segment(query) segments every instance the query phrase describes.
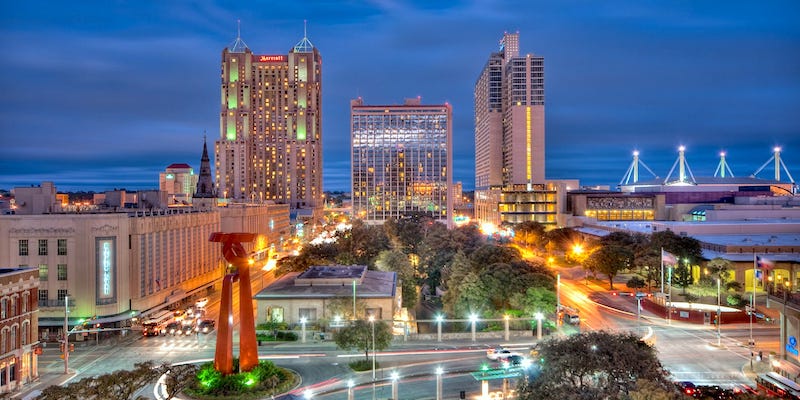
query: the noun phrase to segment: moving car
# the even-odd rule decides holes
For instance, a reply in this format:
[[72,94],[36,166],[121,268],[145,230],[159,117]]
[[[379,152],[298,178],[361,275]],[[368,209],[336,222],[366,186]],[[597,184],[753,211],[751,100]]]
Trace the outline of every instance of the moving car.
[[207,297],[203,297],[205,298],[198,299],[195,303],[195,307],[199,309],[203,308],[208,304],[209,300]]
[[523,367],[530,362],[523,356],[518,354],[513,354],[508,357],[501,360],[501,365],[503,368],[518,367]]
[[214,330],[215,325],[215,321],[210,319],[203,319],[198,322],[195,328],[196,332],[208,333]]
[[180,322],[178,321],[173,321],[166,325],[162,331],[162,334],[179,335],[182,333],[182,326]]
[[518,353],[501,347],[498,347],[487,350],[487,356],[490,360],[495,361],[501,360],[516,355],[521,355]]

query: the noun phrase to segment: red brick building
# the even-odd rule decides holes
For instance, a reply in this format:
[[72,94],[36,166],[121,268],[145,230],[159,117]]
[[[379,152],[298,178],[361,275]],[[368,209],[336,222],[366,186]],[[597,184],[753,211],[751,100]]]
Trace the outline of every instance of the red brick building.
[[18,390],[24,385],[38,378],[38,356],[36,352],[39,344],[37,336],[38,328],[38,300],[39,272],[37,268],[0,268],[0,395],[6,393]]

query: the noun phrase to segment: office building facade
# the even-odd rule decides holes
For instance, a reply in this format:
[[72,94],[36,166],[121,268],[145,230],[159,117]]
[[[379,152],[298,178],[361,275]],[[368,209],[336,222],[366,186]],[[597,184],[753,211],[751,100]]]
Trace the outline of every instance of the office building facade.
[[216,195],[238,202],[253,201],[271,201],[290,205],[291,210],[322,208],[322,188],[321,57],[319,52],[305,36],[288,54],[254,54],[239,37],[222,51],[220,137],[215,143]]
[[453,202],[451,190],[452,184],[452,110],[450,104],[436,105],[422,105],[419,98],[407,99],[403,105],[366,105],[361,98],[351,101],[351,162],[353,215],[369,223],[381,223],[388,219],[424,214],[451,226]]

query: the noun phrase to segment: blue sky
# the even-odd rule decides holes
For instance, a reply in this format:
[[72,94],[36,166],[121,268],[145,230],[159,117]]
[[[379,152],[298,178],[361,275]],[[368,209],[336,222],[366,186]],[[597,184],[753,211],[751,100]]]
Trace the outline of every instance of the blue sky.
[[[159,172],[172,163],[188,163],[198,170],[204,131],[211,141],[219,136],[219,74],[221,50],[236,37],[236,20],[241,20],[241,37],[256,54],[285,54],[303,36],[303,20],[308,20],[308,37],[323,56],[323,146],[325,190],[349,190],[349,100],[361,95],[367,104],[401,103],[405,97],[421,96],[424,104],[452,103],[454,116],[454,177],[470,190],[474,185],[473,86],[478,75],[504,31],[520,31],[521,51],[545,56],[546,132],[546,177],[580,179],[582,184],[617,185],[630,163],[632,150],[639,149],[643,161],[663,178],[676,158],[678,145],[687,145],[686,156],[695,175],[712,175],[723,149],[736,176],[750,175],[771,156],[773,146],[783,146],[783,159],[795,177],[800,174],[800,2],[794,1],[451,1],[443,2],[421,1],[96,1],[58,2],[33,0],[0,2],[0,69],[0,189],[53,181],[60,191],[157,188]],[[771,166],[758,176],[772,177]]]

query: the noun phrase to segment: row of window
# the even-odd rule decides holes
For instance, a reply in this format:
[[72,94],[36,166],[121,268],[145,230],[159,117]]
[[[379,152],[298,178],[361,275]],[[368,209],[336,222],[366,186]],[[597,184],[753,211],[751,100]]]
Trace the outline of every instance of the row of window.
[[[45,289],[39,289],[38,294],[38,298],[40,305],[45,306],[49,304],[49,290]],[[57,289],[57,300],[62,303],[68,295],[68,289]]]
[[[67,264],[57,264],[57,281],[67,281]],[[39,275],[40,281],[48,281],[49,277],[49,268],[47,264],[39,264],[38,267],[39,271]]]
[[[20,239],[18,243],[18,248],[19,256],[29,256],[29,243],[28,239]],[[38,239],[38,256],[48,256],[48,239]],[[67,239],[57,239],[57,255],[62,256],[67,255]]]
[[[30,321],[25,320],[21,325],[22,335],[18,335],[19,326],[15,324],[9,328],[5,326],[0,333],[0,353],[4,354],[12,350],[14,350],[28,344],[30,328]],[[21,339],[18,343],[17,336]]]
[[27,291],[22,294],[21,303],[18,308],[18,304],[20,301],[20,297],[16,295],[12,297],[5,297],[0,300],[0,319],[10,318],[19,315],[18,310],[21,310],[21,314],[27,313],[29,309],[30,294]]

